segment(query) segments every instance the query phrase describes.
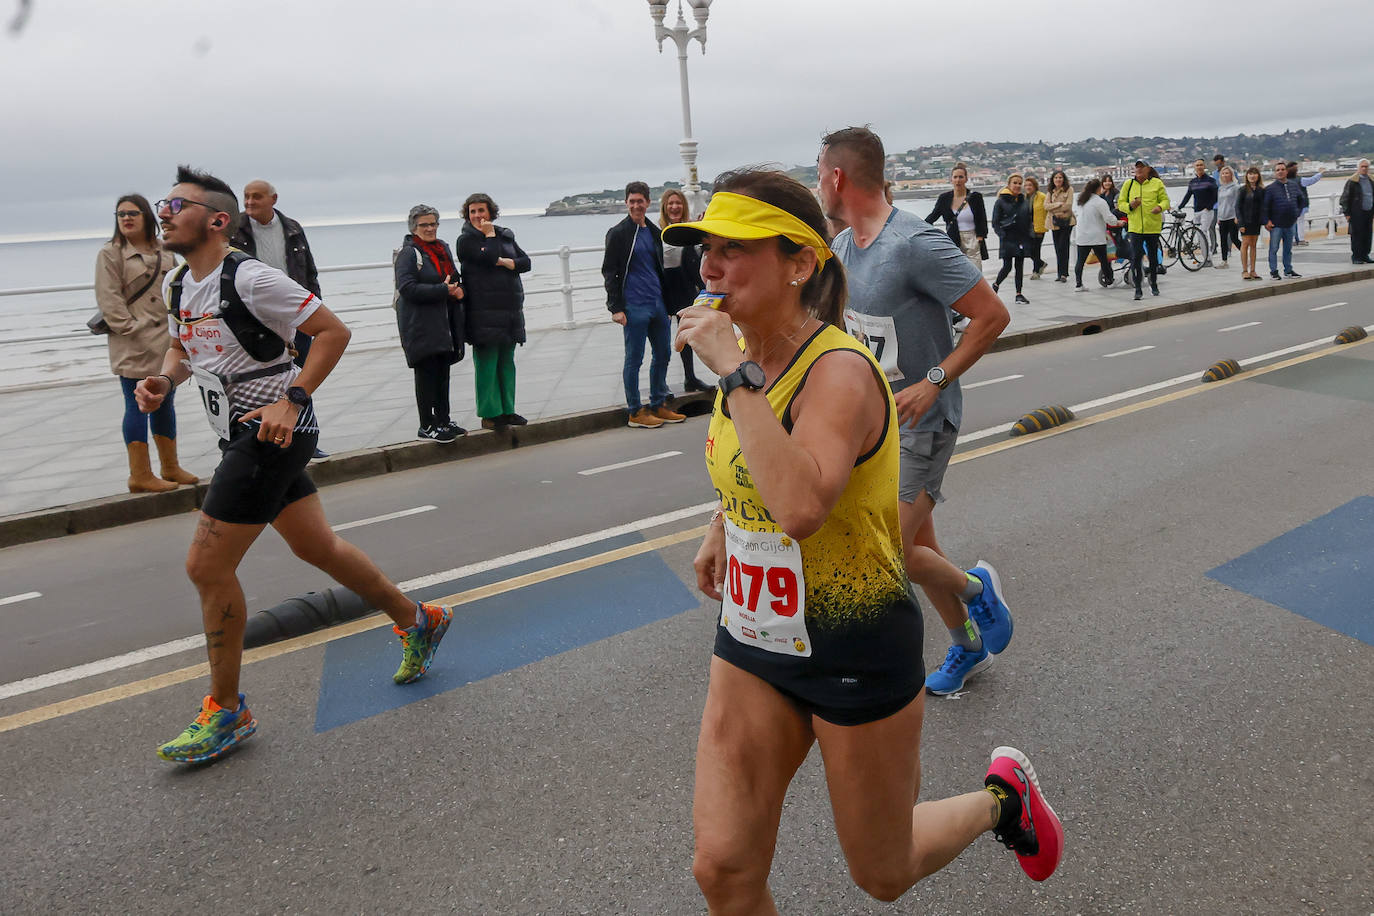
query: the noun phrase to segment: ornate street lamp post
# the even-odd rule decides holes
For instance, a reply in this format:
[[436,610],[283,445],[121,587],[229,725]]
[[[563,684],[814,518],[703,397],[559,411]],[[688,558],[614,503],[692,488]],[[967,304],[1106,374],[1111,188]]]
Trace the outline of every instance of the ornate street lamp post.
[[687,65],[687,49],[692,39],[699,40],[704,55],[706,42],[706,25],[712,0],[687,0],[697,26],[690,29],[683,15],[682,0],[678,0],[678,15],[676,24],[670,28],[663,25],[667,9],[667,0],[648,0],[660,54],[665,39],[672,39],[678,50],[679,70],[684,136],[679,145],[685,171],[684,191],[693,216],[698,216],[704,211],[705,203],[699,180],[696,163],[698,145],[692,133]]

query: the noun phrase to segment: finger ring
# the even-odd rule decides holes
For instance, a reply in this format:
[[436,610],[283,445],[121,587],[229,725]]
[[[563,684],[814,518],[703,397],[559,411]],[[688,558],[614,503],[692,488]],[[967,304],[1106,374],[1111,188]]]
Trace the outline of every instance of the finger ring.
[[284,441],[284,436],[277,436],[274,441],[280,442]]

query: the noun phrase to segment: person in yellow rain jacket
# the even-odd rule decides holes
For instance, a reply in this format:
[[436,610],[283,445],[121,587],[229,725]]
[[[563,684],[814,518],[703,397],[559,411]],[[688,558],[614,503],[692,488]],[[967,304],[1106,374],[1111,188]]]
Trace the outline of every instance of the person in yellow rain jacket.
[[1170,208],[1170,202],[1164,185],[1153,168],[1142,159],[1135,162],[1135,177],[1124,183],[1118,198],[1117,207],[1126,212],[1128,221],[1128,236],[1131,241],[1131,270],[1135,285],[1135,300],[1142,299],[1142,259],[1147,249],[1149,253],[1149,279],[1152,296],[1159,296],[1157,280],[1160,258],[1160,236],[1163,226],[1163,214]]
[[1046,264],[1041,255],[1043,240],[1047,230],[1045,204],[1047,195],[1041,189],[1038,181],[1033,175],[1027,175],[1024,182],[1026,203],[1030,206],[1032,218],[1031,234],[1028,249],[1032,259],[1032,270],[1031,279],[1039,280]]

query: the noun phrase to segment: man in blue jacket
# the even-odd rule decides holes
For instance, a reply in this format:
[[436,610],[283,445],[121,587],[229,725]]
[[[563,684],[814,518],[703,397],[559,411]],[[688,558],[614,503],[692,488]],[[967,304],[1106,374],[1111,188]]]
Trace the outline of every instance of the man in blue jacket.
[[1217,180],[1207,173],[1205,161],[1200,158],[1194,162],[1195,176],[1189,181],[1186,192],[1178,207],[1184,210],[1191,199],[1193,205],[1192,220],[1202,231],[1209,240],[1209,246],[1204,265],[1211,265],[1211,257],[1216,249],[1216,235],[1215,231],[1217,215],[1218,190],[1219,186]]
[[1261,209],[1261,220],[1270,233],[1268,255],[1271,279],[1280,279],[1276,254],[1281,243],[1285,278],[1299,278],[1301,276],[1292,269],[1292,250],[1296,237],[1296,226],[1303,196],[1302,187],[1288,179],[1286,162],[1277,162],[1274,167],[1274,179],[1264,190]]
[[[623,328],[625,351],[623,370],[623,381],[629,414],[628,427],[657,428],[667,423],[682,423],[686,416],[668,408],[665,403],[669,395],[666,378],[671,349],[671,319],[667,314],[664,296],[663,249],[659,227],[646,217],[650,193],[648,185],[641,181],[632,181],[626,186],[625,199],[628,216],[609,230],[606,236],[602,272],[607,292],[607,305],[613,320]],[[647,340],[652,349],[649,401],[647,407],[640,398],[640,374]]]

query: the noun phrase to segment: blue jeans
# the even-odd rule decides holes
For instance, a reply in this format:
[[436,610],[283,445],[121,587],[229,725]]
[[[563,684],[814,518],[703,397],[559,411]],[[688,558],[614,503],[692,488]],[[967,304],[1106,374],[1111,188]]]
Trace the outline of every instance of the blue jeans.
[[1282,260],[1285,273],[1292,273],[1292,250],[1296,237],[1296,226],[1283,227],[1275,226],[1270,232],[1269,240],[1268,261],[1271,274],[1278,271],[1277,253],[1280,242],[1282,242]]
[[175,389],[169,392],[157,410],[149,414],[143,414],[138,407],[133,391],[140,380],[120,376],[119,380],[123,391],[125,407],[122,426],[123,437],[126,444],[148,441],[148,431],[150,426],[154,434],[174,439],[177,435],[174,401]]
[[623,328],[625,348],[623,380],[627,405],[632,414],[643,406],[640,396],[639,377],[644,355],[646,338],[652,349],[650,376],[650,408],[662,407],[668,396],[666,377],[671,353],[671,320],[662,301],[658,300],[651,305],[626,303],[625,313],[627,321]]

